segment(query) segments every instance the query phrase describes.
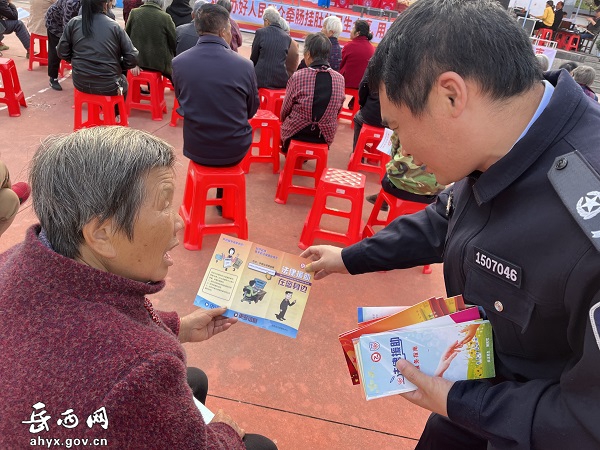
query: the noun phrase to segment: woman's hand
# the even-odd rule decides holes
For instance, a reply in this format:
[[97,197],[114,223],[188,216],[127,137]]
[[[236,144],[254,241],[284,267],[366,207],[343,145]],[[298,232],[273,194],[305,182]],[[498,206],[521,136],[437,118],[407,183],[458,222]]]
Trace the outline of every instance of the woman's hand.
[[138,76],[140,74],[141,70],[139,66],[135,66],[134,68],[130,69],[130,73],[131,72],[133,76]]
[[226,310],[226,308],[216,308],[207,310],[201,309],[181,318],[180,322],[179,339],[181,343],[190,342],[200,342],[209,339],[215,335],[228,329],[237,322],[237,318],[228,318],[222,315]]

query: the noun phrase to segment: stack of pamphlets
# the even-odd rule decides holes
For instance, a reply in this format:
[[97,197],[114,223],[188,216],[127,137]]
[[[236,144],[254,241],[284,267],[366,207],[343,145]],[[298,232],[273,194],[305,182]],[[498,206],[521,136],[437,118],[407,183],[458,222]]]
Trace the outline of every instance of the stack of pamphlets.
[[220,307],[228,308],[225,315],[229,317],[235,317],[242,322],[295,338],[306,306],[312,283],[312,275],[304,271],[309,260],[298,256],[226,235],[221,235],[197,294],[194,304],[205,309]]
[[451,381],[495,377],[492,334],[491,326],[488,321],[481,320],[478,309],[474,307],[466,308],[462,296],[447,298],[432,298],[407,308],[397,309],[359,308],[359,327],[338,336],[344,352],[353,384],[362,384],[367,400],[417,390],[396,368],[396,362],[400,359],[406,359],[428,375],[441,376]]

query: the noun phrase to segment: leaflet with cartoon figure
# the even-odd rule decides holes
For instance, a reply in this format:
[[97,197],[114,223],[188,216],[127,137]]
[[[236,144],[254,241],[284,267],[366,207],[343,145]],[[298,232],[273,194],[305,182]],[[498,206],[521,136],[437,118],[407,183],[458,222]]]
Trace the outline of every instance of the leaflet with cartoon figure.
[[310,260],[227,235],[221,235],[197,294],[194,304],[202,308],[209,309],[220,307],[227,307],[226,317],[236,317],[240,321],[291,337],[296,337],[312,284],[312,275],[303,271]]
[[363,335],[353,341],[358,363],[361,382],[367,400],[383,397],[416,390],[416,386],[406,380],[396,367],[396,362],[400,359],[408,360],[426,374],[432,376],[439,376],[452,381],[495,377],[492,331],[489,321],[479,319],[441,327],[432,327],[424,323],[387,332]]

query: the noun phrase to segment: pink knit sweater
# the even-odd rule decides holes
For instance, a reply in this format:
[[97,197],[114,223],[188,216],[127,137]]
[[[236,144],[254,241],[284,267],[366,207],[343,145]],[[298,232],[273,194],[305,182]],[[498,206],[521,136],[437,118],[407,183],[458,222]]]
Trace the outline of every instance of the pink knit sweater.
[[186,382],[186,364],[184,351],[177,338],[179,320],[176,313],[158,313],[164,325],[156,325],[144,305],[145,295],[160,291],[165,283],[145,284],[100,271],[59,255],[41,243],[38,237],[39,226],[28,229],[25,241],[0,256],[0,449],[26,448],[35,440],[59,439],[63,446],[76,443],[75,439],[88,439],[88,447],[96,439],[106,439],[108,449],[245,449],[237,433],[228,425],[221,423],[206,425],[194,404],[191,391]]

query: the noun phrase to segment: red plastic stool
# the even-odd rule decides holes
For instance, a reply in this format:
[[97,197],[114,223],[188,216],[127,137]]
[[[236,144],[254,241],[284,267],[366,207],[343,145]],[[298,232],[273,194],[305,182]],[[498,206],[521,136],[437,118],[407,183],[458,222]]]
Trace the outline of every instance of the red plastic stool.
[[575,34],[571,34],[566,37],[564,41],[564,45],[563,49],[567,51],[577,51],[579,46],[580,38],[580,36]]
[[[318,144],[292,140],[290,143],[284,168],[280,173],[276,194],[275,202],[285,204],[290,193],[312,196],[315,195],[317,185],[327,165],[328,148],[328,144]],[[314,187],[301,186],[292,184],[294,176],[299,176],[314,178]],[[316,161],[315,171],[311,171],[303,169],[303,161],[315,159]]]
[[167,87],[170,91],[174,91],[174,87],[172,83],[168,78],[164,77],[163,78],[163,84],[165,89],[167,89]]
[[549,28],[541,28],[536,31],[535,36],[543,40],[552,40],[553,32],[553,30]]
[[[152,71],[141,71],[139,75],[135,76],[129,71],[127,77],[129,87],[126,102],[129,115],[132,109],[136,109],[144,111],[150,111],[152,115],[152,119],[160,122],[163,118],[163,113],[167,112],[166,102],[164,96],[164,87],[161,73]],[[139,88],[143,85],[148,85],[150,89],[150,94],[142,94]]]
[[8,106],[9,115],[12,117],[18,117],[21,115],[20,106],[27,107],[26,101],[22,90],[20,84],[16,67],[13,60],[9,58],[0,58],[0,74],[2,78],[2,87],[0,87],[0,93],[4,93],[4,97],[0,97],[0,103],[4,103]]
[[[234,233],[241,239],[248,239],[248,222],[246,216],[246,196],[245,177],[240,165],[232,167],[212,167],[202,166],[190,161],[187,174],[183,203],[180,208],[179,213],[185,223],[184,236],[184,247],[189,250],[201,250],[203,236],[207,234]],[[231,223],[206,224],[206,207],[210,205],[222,205],[223,217],[233,219]],[[210,188],[223,188],[223,199],[208,199],[207,195]]]
[[[256,162],[273,164],[273,174],[279,171],[280,160],[279,152],[281,143],[279,118],[271,111],[259,109],[255,115],[249,122],[252,128],[253,141],[247,154],[242,163],[242,167],[245,173],[249,172],[250,164]],[[254,142],[254,138],[257,130],[260,130],[260,138],[258,142]],[[257,154],[252,154],[255,149],[259,150]]]
[[[306,218],[298,246],[302,249],[306,249],[318,238],[324,239],[348,245],[358,242],[361,238],[361,222],[363,206],[364,188],[366,179],[365,175],[340,169],[327,168],[320,179],[314,203]],[[349,219],[347,233],[341,233],[320,228],[321,217],[326,214]],[[326,204],[328,197],[334,197],[347,199],[351,201],[350,211],[344,211],[333,208],[328,208]]]
[[[46,36],[35,34],[30,35],[29,65],[28,70],[31,71],[33,70],[33,63],[38,62],[42,66],[48,66],[48,37]],[[36,40],[38,44],[39,52],[35,54],[35,44]]]
[[358,93],[358,89],[345,88],[345,92],[346,96],[350,96],[354,98],[353,108],[351,109],[343,105],[337,119],[345,119],[351,121],[351,128],[354,128],[354,123],[353,119],[356,114],[360,109]]
[[385,130],[381,128],[363,124],[354,151],[351,156],[348,166],[348,170],[357,172],[360,171],[373,172],[383,174],[385,173],[387,162],[391,159],[390,156],[376,149],[384,134]]
[[72,70],[72,65],[66,61],[65,60],[61,60],[59,68],[59,75],[61,78],[64,77],[64,72],[67,70]]
[[[399,216],[418,212],[426,208],[429,204],[403,200],[389,194],[381,189],[378,195],[366,225],[363,230],[362,235],[363,239],[373,236],[375,233],[374,226],[386,226],[394,219]],[[389,210],[385,219],[379,219],[379,215],[384,201],[389,205]],[[425,265],[423,268],[423,274],[431,274],[432,272],[430,265]]]
[[183,120],[183,118],[177,111],[178,107],[180,106],[177,98],[175,96],[174,101],[173,109],[172,111],[170,124],[168,124],[172,127],[176,127],[177,126],[178,120]]
[[264,110],[268,110],[275,114],[279,118],[280,116],[281,108],[286,91],[285,89],[274,89],[260,88],[258,91],[260,102],[259,108]]
[[[101,125],[115,125],[128,126],[128,116],[123,95],[111,96],[98,95],[83,93],[74,88],[74,131],[83,128],[88,128]],[[116,104],[118,106],[120,115],[120,122],[117,122],[114,107]],[[87,104],[87,120],[83,121],[83,104]]]

